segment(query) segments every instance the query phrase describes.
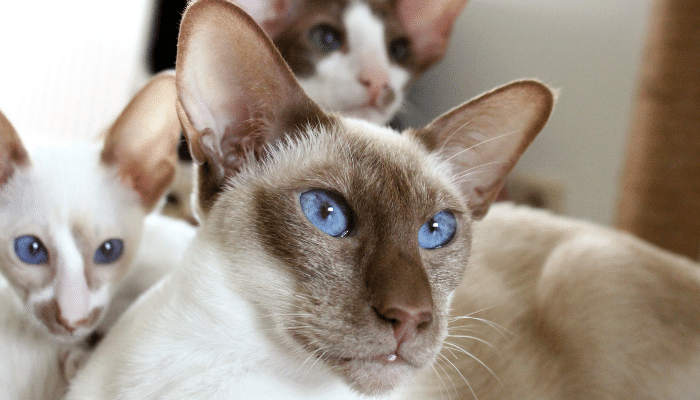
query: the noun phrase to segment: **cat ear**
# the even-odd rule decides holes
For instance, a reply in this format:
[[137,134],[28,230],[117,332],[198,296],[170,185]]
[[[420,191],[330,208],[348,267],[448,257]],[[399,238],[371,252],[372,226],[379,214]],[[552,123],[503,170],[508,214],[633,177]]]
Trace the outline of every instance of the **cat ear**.
[[274,38],[288,27],[290,23],[296,19],[295,15],[298,10],[298,5],[299,1],[285,0],[236,0],[236,4],[238,5],[256,21],[270,38]]
[[105,165],[116,166],[121,181],[138,192],[145,207],[150,210],[173,180],[177,161],[177,146],[180,135],[179,122],[175,108],[176,100],[175,78],[173,72],[165,72],[157,75],[143,88],[135,96],[107,132],[101,158]]
[[0,111],[0,185],[4,185],[12,175],[16,167],[21,167],[29,165],[29,157],[16,131],[4,114]]
[[422,71],[441,59],[447,47],[453,26],[468,0],[398,0],[396,5],[398,16],[411,41],[411,45],[416,57],[419,67],[419,71]]
[[425,128],[407,133],[416,136],[431,151],[439,153],[442,158],[451,164],[455,173],[455,180],[468,201],[473,218],[478,219],[483,217],[504,183],[505,179],[527,147],[544,126],[551,113],[557,93],[541,83],[533,80],[524,80],[510,83],[478,97],[438,118]]
[[260,160],[267,146],[311,123],[329,119],[304,93],[293,74],[272,43],[251,17],[235,5],[224,0],[200,0],[186,10],[181,24],[176,65],[177,88],[179,101],[178,110],[194,161],[201,165],[197,179],[199,207],[207,211],[228,177],[236,174],[251,155]]

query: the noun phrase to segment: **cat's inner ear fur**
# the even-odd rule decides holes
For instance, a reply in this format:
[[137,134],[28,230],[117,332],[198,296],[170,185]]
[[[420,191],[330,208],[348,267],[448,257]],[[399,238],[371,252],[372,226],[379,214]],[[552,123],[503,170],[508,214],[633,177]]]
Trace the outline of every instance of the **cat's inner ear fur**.
[[176,65],[178,99],[178,111],[193,159],[200,166],[197,178],[199,207],[204,213],[208,210],[228,177],[237,174],[251,156],[260,159],[268,147],[288,135],[293,135],[307,125],[316,125],[330,119],[304,93],[288,66],[270,40],[251,17],[235,5],[224,0],[202,0],[194,3],[186,10],[181,24]]
[[177,146],[180,135],[180,128],[175,106],[176,101],[175,78],[171,71],[156,76],[143,88],[138,92],[107,132],[101,158],[105,165],[116,167],[121,181],[138,192],[145,208],[149,211],[157,202],[174,178],[177,161]]
[[29,157],[16,131],[4,114],[0,111],[0,185],[4,185],[12,175],[16,167],[23,167],[29,165]]
[[454,23],[464,8],[468,0],[397,0],[396,4],[398,16],[411,41],[411,45],[421,72],[440,60],[446,51]]
[[455,181],[468,202],[473,218],[478,219],[482,218],[502,187],[505,179],[527,147],[544,126],[551,113],[554,104],[556,93],[542,83],[532,80],[523,80],[510,83],[485,94],[453,110],[438,118],[426,127],[409,133],[415,135],[430,151],[439,152],[440,157],[452,166]]

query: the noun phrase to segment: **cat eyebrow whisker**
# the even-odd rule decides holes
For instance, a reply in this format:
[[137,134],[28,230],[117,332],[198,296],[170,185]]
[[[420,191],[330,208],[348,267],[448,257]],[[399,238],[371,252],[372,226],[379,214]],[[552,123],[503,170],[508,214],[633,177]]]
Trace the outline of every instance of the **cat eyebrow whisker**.
[[497,172],[500,170],[483,170],[471,172],[468,172],[480,168],[485,167],[489,165],[500,164],[507,164],[507,162],[490,162],[492,163],[487,163],[483,164],[470,168],[464,170],[454,175],[453,178],[458,178],[470,175],[475,173],[486,172]]
[[522,130],[517,130],[508,133],[492,137],[488,139],[482,141],[478,143],[460,151],[454,154],[445,160],[444,161],[444,162],[448,162],[453,158],[463,153],[494,140],[509,136],[510,135],[520,132]]
[[453,131],[443,143],[437,152],[441,154],[443,150],[445,145],[451,140],[453,136],[466,126],[471,123],[471,120],[469,120],[454,131]]

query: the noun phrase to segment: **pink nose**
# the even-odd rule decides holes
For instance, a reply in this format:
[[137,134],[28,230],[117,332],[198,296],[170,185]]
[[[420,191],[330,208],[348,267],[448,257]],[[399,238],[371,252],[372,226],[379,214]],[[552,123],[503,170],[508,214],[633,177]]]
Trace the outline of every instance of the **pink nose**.
[[417,332],[431,323],[432,319],[432,308],[429,304],[425,303],[416,308],[410,307],[404,304],[397,304],[386,309],[382,310],[375,308],[375,310],[381,319],[385,320],[391,323],[398,346],[407,340],[415,336]]
[[358,77],[359,82],[365,87],[369,96],[369,105],[373,107],[385,107],[391,103],[394,98],[394,94],[389,84],[389,79],[388,72],[378,68],[366,67],[363,68]]

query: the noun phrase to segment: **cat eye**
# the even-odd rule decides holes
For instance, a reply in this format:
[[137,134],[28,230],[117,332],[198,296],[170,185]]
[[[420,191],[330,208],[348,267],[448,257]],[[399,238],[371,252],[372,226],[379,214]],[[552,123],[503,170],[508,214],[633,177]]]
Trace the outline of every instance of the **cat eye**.
[[48,251],[42,242],[37,237],[30,235],[26,235],[15,238],[14,243],[14,250],[18,258],[23,262],[29,264],[44,264],[48,262]]
[[300,199],[300,204],[303,212],[311,223],[321,231],[333,237],[342,237],[346,236],[351,232],[353,227],[352,212],[344,199],[340,196],[324,190],[314,189],[301,194]]
[[419,229],[418,240],[420,247],[429,250],[440,248],[448,244],[455,236],[457,224],[456,219],[453,213],[444,209],[435,215]]
[[97,264],[107,264],[112,263],[119,259],[122,253],[123,249],[123,242],[118,239],[110,239],[101,244],[94,254],[93,262]]
[[320,24],[313,27],[309,32],[309,39],[311,43],[324,53],[329,53],[338,49],[342,44],[342,40],[341,33],[330,25],[324,24]]
[[388,51],[390,56],[395,62],[400,63],[405,62],[408,58],[410,54],[410,41],[406,38],[398,38],[390,42]]

